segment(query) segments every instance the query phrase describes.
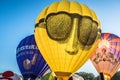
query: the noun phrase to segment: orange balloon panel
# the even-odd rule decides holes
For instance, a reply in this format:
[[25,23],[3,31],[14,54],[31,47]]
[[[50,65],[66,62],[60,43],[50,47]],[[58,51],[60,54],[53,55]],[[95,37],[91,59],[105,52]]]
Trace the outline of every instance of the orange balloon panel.
[[104,73],[104,75],[110,75],[108,76],[112,77],[118,69],[119,68],[120,60],[120,38],[117,36],[113,34],[107,33],[102,33],[101,37],[101,41],[100,41],[98,46],[96,50],[92,56],[90,57],[92,58],[90,58],[97,71],[100,73]]

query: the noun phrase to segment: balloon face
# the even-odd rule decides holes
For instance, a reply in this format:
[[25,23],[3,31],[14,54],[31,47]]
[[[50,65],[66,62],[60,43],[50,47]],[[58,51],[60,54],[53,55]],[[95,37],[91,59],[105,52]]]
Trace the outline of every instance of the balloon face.
[[[100,30],[100,28],[98,20],[94,12],[85,5],[74,2],[63,1],[61,2],[56,2],[54,3],[43,11],[39,16],[36,22],[35,33],[35,39],[39,49],[45,59],[57,76],[70,76],[70,74],[74,72],[82,66],[88,59],[97,45],[100,34],[99,28]],[[86,9],[86,13],[84,10],[84,9]],[[80,7],[81,5],[82,7]],[[70,5],[72,6],[69,6]],[[82,10],[83,9],[83,12]]]
[[43,58],[39,51],[37,47],[34,39],[34,35],[30,35],[32,36],[29,36],[23,39],[20,43],[17,48],[17,52],[16,56],[18,64],[19,67],[22,74],[24,78],[28,78],[30,77],[34,79],[39,75],[40,76],[41,76],[49,69],[50,69],[49,67]]
[[117,36],[113,34],[109,33],[102,33],[101,38],[101,40],[96,50],[90,59],[91,59],[92,62],[99,73],[104,73],[106,76],[105,77],[107,76],[112,77],[118,69],[119,68],[120,60],[120,38]]

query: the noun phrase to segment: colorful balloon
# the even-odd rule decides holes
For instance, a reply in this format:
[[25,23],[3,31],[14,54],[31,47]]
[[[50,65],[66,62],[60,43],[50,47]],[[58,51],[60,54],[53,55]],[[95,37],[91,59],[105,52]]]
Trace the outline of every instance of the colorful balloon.
[[93,10],[89,9],[86,5],[82,4],[78,4],[80,3],[74,1],[72,2],[66,1],[68,0],[64,0],[60,2],[55,2],[49,6],[44,9],[38,17],[36,21],[35,34],[35,39],[39,49],[44,58],[47,62],[51,68],[59,79],[68,80],[68,79],[72,73],[73,73],[81,67],[89,58],[93,52],[96,48],[100,37],[100,24],[98,19],[96,15]]
[[5,77],[9,77],[14,76],[14,73],[11,71],[6,71],[2,73],[2,76]]
[[120,60],[120,38],[117,36],[111,33],[102,33],[101,37],[101,41],[100,41],[98,46],[94,53],[91,57],[92,58],[90,58],[97,71],[100,73],[102,80],[110,80],[110,79],[115,73],[118,69],[119,68]]
[[31,78],[31,80],[34,80],[38,75],[41,76],[49,69],[50,69],[48,65],[43,58],[36,45],[35,38],[34,40],[34,35],[29,35],[31,36],[28,36],[22,40],[19,44],[17,48],[17,52],[16,56],[18,65],[21,72],[24,78],[24,80],[29,79],[27,78]]
[[4,72],[3,72],[1,77],[0,75],[0,80],[21,80],[20,76],[19,76],[13,72],[9,70]]

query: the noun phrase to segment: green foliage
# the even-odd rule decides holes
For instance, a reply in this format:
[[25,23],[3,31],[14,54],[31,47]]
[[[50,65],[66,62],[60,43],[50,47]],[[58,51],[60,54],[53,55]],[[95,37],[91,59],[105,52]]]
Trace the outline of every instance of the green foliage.
[[101,76],[98,76],[93,79],[94,80],[101,80],[100,77]]
[[119,71],[110,79],[113,80],[120,80],[120,71]]
[[[101,80],[100,77],[100,76],[95,77],[93,73],[80,72],[78,73],[74,73],[84,78],[84,80]],[[53,77],[52,73],[53,72],[49,73],[44,76],[40,79],[38,80],[55,80],[54,75]],[[110,79],[113,80],[120,80],[120,71],[119,71]],[[71,79],[73,78],[69,79],[69,80],[73,80]]]
[[[113,80],[120,80],[120,71],[116,72],[116,74],[110,79]],[[101,76],[98,76],[93,79],[95,80],[101,80],[100,77]]]
[[40,79],[38,80],[55,80],[54,75],[53,77],[52,73],[53,72],[49,73],[44,76]]
[[80,72],[79,73],[75,73],[78,75],[83,77],[84,79],[85,80],[93,80],[95,77],[93,73]]

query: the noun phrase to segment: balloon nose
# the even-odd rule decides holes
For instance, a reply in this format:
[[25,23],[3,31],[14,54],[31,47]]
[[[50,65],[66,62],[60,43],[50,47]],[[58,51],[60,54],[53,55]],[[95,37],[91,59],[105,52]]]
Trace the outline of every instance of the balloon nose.
[[78,51],[78,46],[79,42],[77,36],[78,36],[77,32],[78,28],[78,22],[79,22],[78,18],[74,18],[73,21],[72,29],[71,34],[68,41],[66,45],[65,51],[70,54],[76,54]]

